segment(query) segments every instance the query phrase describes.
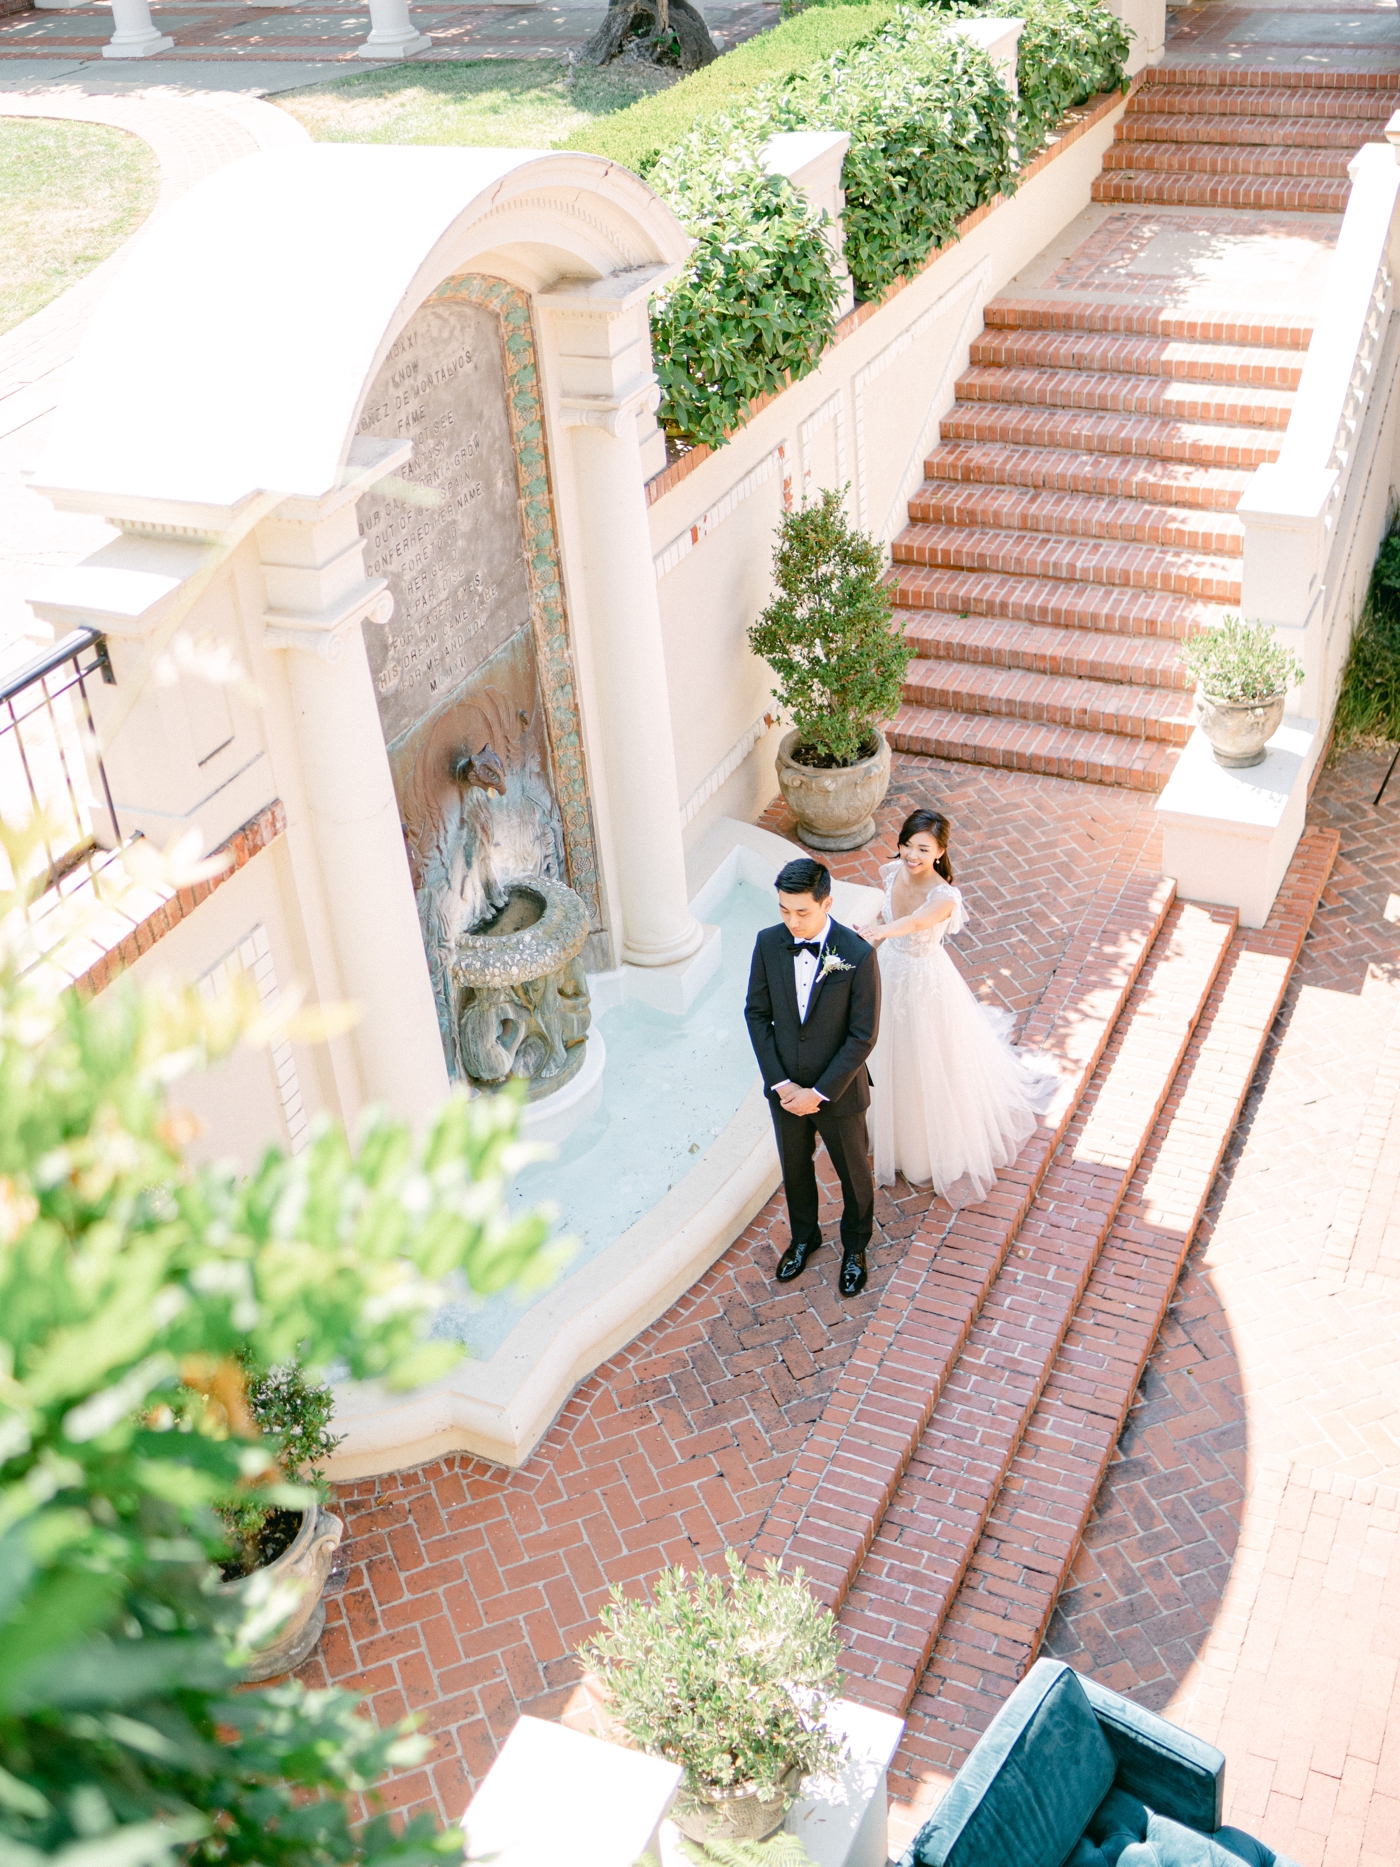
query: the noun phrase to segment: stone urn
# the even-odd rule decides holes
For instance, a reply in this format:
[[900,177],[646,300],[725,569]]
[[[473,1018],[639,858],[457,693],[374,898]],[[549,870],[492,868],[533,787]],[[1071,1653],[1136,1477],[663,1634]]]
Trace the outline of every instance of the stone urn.
[[798,1772],[795,1766],[783,1779],[779,1790],[764,1799],[753,1785],[743,1785],[731,1790],[707,1793],[684,1788],[671,1812],[671,1819],[683,1835],[703,1847],[714,1841],[751,1842],[766,1840],[782,1826],[790,1797],[796,1795]]
[[776,768],[781,794],[797,821],[797,835],[805,845],[821,851],[840,851],[862,846],[875,836],[874,812],[882,802],[889,786],[891,754],[886,737],[876,729],[877,749],[872,756],[850,766],[825,768],[803,764],[793,757],[800,737],[795,729],[784,736],[777,753]]
[[531,1102],[557,1091],[582,1068],[590,1019],[589,995],[581,955],[590,930],[587,906],[573,890],[556,881],[534,877],[507,885],[507,905],[457,940],[450,965],[462,1067],[477,1088],[497,1088],[512,1078],[526,1082]]
[[255,1656],[242,1675],[246,1682],[260,1682],[295,1669],[313,1651],[324,1629],[326,1616],[323,1595],[344,1531],[343,1521],[321,1506],[305,1510],[301,1527],[292,1544],[271,1563],[218,1587],[218,1593],[248,1616],[265,1609],[275,1624],[264,1640],[255,1640]]
[[1267,743],[1282,723],[1286,697],[1286,691],[1255,701],[1232,702],[1210,696],[1198,685],[1195,695],[1194,710],[1196,718],[1212,748],[1215,761],[1227,768],[1247,768],[1264,762]]

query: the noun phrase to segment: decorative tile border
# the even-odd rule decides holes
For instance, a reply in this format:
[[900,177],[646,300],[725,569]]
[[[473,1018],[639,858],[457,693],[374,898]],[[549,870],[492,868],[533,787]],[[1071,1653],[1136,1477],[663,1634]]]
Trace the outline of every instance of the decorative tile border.
[[770,709],[745,732],[720,762],[694,791],[680,808],[680,826],[684,829],[743,763],[755,746],[778,721],[776,710]]
[[[217,998],[238,976],[246,976],[257,990],[261,1012],[269,1018],[280,1006],[280,995],[274,959],[265,926],[257,922],[241,940],[197,981],[199,990],[208,1001]],[[310,1125],[301,1094],[298,1071],[292,1044],[284,1031],[270,1043],[268,1053],[292,1153],[300,1153],[308,1141]]]
[[658,581],[679,565],[702,539],[709,535],[761,485],[780,469],[783,475],[783,502],[786,510],[793,504],[791,468],[788,457],[788,443],[780,443],[683,532],[670,542],[654,559],[655,574]]
[[493,311],[500,321],[506,376],[506,400],[516,458],[524,550],[530,579],[532,629],[565,840],[570,884],[586,903],[595,929],[601,924],[596,839],[590,804],[575,671],[568,627],[529,296],[505,281],[471,272],[450,277],[429,298],[463,300]]

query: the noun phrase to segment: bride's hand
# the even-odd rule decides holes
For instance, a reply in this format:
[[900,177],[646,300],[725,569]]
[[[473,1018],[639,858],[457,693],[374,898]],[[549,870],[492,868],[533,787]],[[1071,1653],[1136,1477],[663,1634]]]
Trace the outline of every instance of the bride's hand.
[[875,923],[856,930],[859,936],[872,946],[878,945],[885,936],[883,927],[879,923]]

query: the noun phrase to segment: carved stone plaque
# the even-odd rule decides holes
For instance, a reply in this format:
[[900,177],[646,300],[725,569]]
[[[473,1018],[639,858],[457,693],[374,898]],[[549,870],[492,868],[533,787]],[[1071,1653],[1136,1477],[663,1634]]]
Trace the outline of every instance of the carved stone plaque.
[[368,398],[359,432],[414,441],[413,458],[399,480],[366,493],[357,508],[368,575],[386,577],[396,605],[389,626],[365,625],[365,639],[396,790],[450,1074],[462,1073],[450,968],[459,938],[501,908],[509,883],[535,875],[566,882],[565,846],[539,681],[515,444],[510,425],[500,319],[488,306],[453,299],[432,301],[417,312],[388,354]]
[[368,576],[387,576],[396,606],[389,626],[365,630],[387,743],[392,743],[530,620],[530,589],[524,554],[514,449],[508,419],[499,319],[486,307],[454,300],[428,303],[414,315],[382,365],[361,418],[359,432],[414,441],[413,458],[401,474],[402,492],[366,494],[358,509]]

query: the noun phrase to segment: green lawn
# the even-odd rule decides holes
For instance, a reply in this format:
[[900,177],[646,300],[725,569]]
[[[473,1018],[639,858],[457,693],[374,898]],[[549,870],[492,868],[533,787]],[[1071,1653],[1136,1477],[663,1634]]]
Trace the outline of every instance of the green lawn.
[[636,67],[613,70],[577,69],[571,80],[562,60],[525,59],[476,61],[402,68],[358,75],[283,94],[272,100],[295,116],[317,141],[455,145],[536,149],[550,148],[577,130],[636,101],[673,81],[673,75]]
[[119,247],[149,213],[159,192],[159,170],[149,146],[135,135],[104,126],[48,120],[0,119],[0,333],[14,327],[64,291]]

